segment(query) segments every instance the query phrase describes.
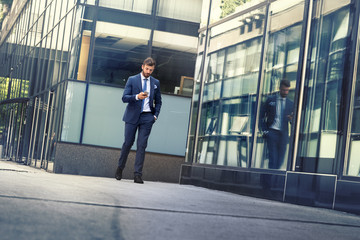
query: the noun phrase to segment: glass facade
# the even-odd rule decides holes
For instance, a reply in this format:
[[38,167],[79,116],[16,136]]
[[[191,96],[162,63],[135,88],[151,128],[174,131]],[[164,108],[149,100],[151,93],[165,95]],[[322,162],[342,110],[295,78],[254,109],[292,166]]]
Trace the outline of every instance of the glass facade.
[[[64,82],[66,74],[69,51],[72,35],[72,28],[74,21],[74,13],[77,8],[76,1],[66,1],[58,0],[48,1],[43,0],[39,1],[19,1],[14,4],[5,24],[3,22],[1,40],[1,70],[2,74],[1,93],[1,113],[3,117],[1,124],[2,133],[1,146],[3,146],[2,156],[19,161],[25,161],[31,165],[51,170],[53,165],[55,143],[61,131],[60,123],[62,122],[66,88]],[[22,5],[22,9],[16,8]]]
[[[269,1],[214,1],[207,1],[209,14],[203,10],[198,45],[198,54],[195,73],[195,81],[188,139],[188,153],[185,159],[194,165],[212,165],[264,170],[291,171],[319,174],[334,174],[342,177],[359,176],[360,162],[358,158],[359,129],[357,125],[358,111],[359,45],[357,40],[354,44],[350,39],[358,39],[357,27],[359,17],[354,10],[357,4],[349,0],[319,0],[313,1],[303,0],[289,1],[285,0]],[[274,142],[270,136],[266,124],[271,131],[280,131],[286,141],[282,141],[279,147],[283,153],[283,159],[279,155],[280,166],[274,167],[271,163]],[[286,79],[289,83],[286,102],[283,106],[287,110],[280,110],[278,106],[273,116],[269,115],[269,102],[275,106],[281,95],[280,82]],[[272,117],[281,121],[286,118],[285,127],[268,122]],[[280,118],[279,111],[288,111],[288,115]]]
[[351,0],[276,0],[272,1],[254,0],[228,1],[209,0],[204,2],[199,32],[197,58],[194,78],[195,82],[188,135],[186,161],[181,170],[180,183],[192,185],[296,204],[340,210],[359,214],[360,159],[359,96],[360,39],[359,34],[360,2]]
[[[0,42],[1,77],[0,82],[1,140],[2,156],[52,171],[54,166],[56,143],[61,142],[120,148],[123,131],[121,121],[124,106],[120,105],[122,90],[128,77],[140,73],[142,61],[150,55],[156,60],[157,66],[153,76],[161,81],[161,90],[168,102],[177,106],[177,113],[165,118],[163,126],[169,134],[171,123],[176,122],[178,127],[172,133],[181,137],[171,142],[167,140],[166,134],[163,142],[149,146],[149,151],[184,156],[189,105],[193,91],[198,32],[202,7],[202,0],[190,1],[185,5],[183,1],[141,0],[110,1],[106,0],[33,0],[27,1],[16,1],[3,26]],[[173,112],[169,107],[166,111]],[[100,121],[104,126],[98,126]]]

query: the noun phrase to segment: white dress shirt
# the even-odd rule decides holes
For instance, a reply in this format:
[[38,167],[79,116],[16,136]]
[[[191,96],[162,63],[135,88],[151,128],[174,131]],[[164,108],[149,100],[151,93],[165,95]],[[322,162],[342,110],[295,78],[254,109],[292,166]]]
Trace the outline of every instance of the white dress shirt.
[[[150,77],[148,77],[146,83],[147,81],[146,90],[148,93],[148,97],[144,99],[144,103],[143,112],[151,112],[150,105],[149,106],[149,101],[150,97],[149,99],[151,93],[150,90]],[[145,78],[141,72],[141,77],[142,85],[141,85],[143,88],[144,84]]]
[[273,124],[269,127],[276,130],[281,130],[281,120],[284,110],[285,106],[285,102],[286,98],[284,98],[279,95],[278,96],[276,100],[276,113],[275,118]]

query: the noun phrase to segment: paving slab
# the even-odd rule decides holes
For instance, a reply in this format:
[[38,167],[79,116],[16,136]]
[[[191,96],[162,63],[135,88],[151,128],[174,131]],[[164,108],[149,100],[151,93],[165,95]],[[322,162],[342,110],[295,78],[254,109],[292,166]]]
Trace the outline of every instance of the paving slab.
[[112,178],[107,178],[49,173],[42,170],[8,161],[0,161],[0,239],[122,239],[131,240],[154,239],[164,240],[175,239],[202,239],[206,240],[219,239],[354,239],[360,239],[360,216],[328,209],[314,208],[255,198],[192,186],[157,182],[145,182],[145,184],[136,184],[130,180],[124,180],[118,181]]

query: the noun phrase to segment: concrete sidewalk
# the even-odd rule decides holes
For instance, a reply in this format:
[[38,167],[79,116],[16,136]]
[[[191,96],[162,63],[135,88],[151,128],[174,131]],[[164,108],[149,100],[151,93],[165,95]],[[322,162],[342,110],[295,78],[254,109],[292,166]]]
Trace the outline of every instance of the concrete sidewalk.
[[106,178],[53,174],[37,169],[7,161],[0,161],[0,239],[127,239],[131,240],[154,239],[166,240],[179,239],[292,239],[360,239],[360,216],[330,210],[306,207],[271,201],[189,186],[156,182],[146,182],[142,185],[129,180],[117,181],[111,178]]

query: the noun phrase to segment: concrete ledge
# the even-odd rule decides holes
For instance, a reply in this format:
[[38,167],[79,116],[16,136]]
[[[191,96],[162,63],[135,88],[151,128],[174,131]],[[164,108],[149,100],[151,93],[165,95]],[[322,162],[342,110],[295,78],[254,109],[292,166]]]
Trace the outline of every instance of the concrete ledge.
[[[54,164],[54,172],[59,173],[92,176],[109,177],[114,178],[120,153],[120,149],[93,146],[59,142],[57,144]],[[156,181],[177,183],[179,180],[181,164],[184,164],[184,157],[152,153],[146,153],[145,158],[145,162],[143,172],[143,179],[146,181]],[[133,179],[133,169],[136,151],[131,151],[125,168],[123,174],[124,179]]]

